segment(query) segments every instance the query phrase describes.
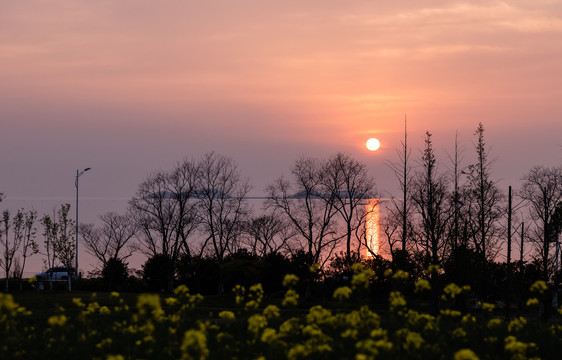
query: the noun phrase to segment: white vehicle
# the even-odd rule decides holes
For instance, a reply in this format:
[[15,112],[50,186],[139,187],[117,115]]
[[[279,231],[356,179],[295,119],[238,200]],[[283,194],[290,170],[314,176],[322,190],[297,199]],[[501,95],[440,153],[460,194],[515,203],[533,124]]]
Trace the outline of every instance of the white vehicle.
[[74,267],[69,269],[65,267],[53,267],[44,272],[35,274],[38,281],[68,281],[70,276],[71,279],[76,279]]

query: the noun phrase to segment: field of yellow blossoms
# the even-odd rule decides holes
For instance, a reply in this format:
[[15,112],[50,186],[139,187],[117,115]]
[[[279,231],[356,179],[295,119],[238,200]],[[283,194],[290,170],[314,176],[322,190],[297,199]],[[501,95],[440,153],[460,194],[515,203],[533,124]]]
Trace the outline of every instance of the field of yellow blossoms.
[[[0,294],[0,359],[96,359],[107,360],[130,359],[430,359],[562,359],[562,324],[541,321],[535,316],[513,316],[508,319],[491,304],[481,303],[473,307],[459,306],[459,300],[470,291],[470,287],[448,284],[437,291],[431,286],[437,269],[427,269],[425,278],[410,283],[409,288],[405,288],[409,273],[386,271],[386,276],[395,284],[383,309],[374,310],[368,302],[362,302],[362,296],[374,276],[372,271],[357,263],[353,268],[355,274],[348,285],[335,289],[332,300],[303,309],[301,295],[296,291],[299,280],[296,275],[286,274],[283,285],[286,289],[285,297],[274,303],[265,298],[262,286],[257,284],[248,288],[237,286],[232,290],[232,306],[221,310],[201,308],[202,296],[190,293],[185,286],[178,286],[172,295],[142,294],[137,297],[136,304],[129,306],[119,293],[113,293],[101,303],[94,298],[86,303],[81,297],[73,298],[71,306],[61,307],[39,321],[32,311],[18,305],[10,294]],[[547,286],[539,281],[530,288],[532,296],[527,302],[527,314],[532,314]],[[419,298],[429,299],[424,306]]]

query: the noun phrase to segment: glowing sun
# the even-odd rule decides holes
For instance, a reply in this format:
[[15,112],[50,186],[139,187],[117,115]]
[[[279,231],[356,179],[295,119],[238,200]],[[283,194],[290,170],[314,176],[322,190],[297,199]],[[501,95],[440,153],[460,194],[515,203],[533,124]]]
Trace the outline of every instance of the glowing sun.
[[366,145],[367,149],[371,151],[377,151],[380,147],[381,145],[379,140],[375,138],[371,138],[367,140]]

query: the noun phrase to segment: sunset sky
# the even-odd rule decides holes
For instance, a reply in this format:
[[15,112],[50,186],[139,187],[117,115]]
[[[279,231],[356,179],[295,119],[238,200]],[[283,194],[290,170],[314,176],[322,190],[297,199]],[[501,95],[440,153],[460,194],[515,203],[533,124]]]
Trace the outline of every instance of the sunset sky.
[[[473,162],[473,132],[482,121],[495,163],[493,176],[504,185],[519,186],[518,179],[534,165],[562,163],[562,2],[545,0],[509,1],[290,1],[146,1],[132,0],[60,1],[22,1],[0,0],[0,190],[8,197],[73,197],[76,168],[93,167],[80,181],[81,197],[128,197],[151,170],[168,169],[188,155],[197,157],[210,150],[233,157],[254,186],[253,195],[263,195],[265,186],[287,170],[299,155],[325,157],[341,150],[368,164],[380,191],[395,191],[395,181],[385,162],[396,160],[406,114],[413,159],[418,159],[426,129],[432,132],[443,170],[447,168],[457,130],[464,150],[464,165]],[[367,152],[364,141],[373,136],[380,138],[382,146],[378,152]]]

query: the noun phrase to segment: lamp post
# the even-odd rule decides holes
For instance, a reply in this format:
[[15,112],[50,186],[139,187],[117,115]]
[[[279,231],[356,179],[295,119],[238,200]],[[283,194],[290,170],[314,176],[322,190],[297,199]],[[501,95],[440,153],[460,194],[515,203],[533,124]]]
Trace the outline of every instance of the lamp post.
[[87,171],[91,169],[92,168],[86,168],[80,172],[77,168],[75,181],[76,191],[76,228],[75,235],[76,233],[75,255],[75,267],[76,275],[78,278],[78,223],[79,225],[78,216],[78,205],[79,183],[79,177]]

